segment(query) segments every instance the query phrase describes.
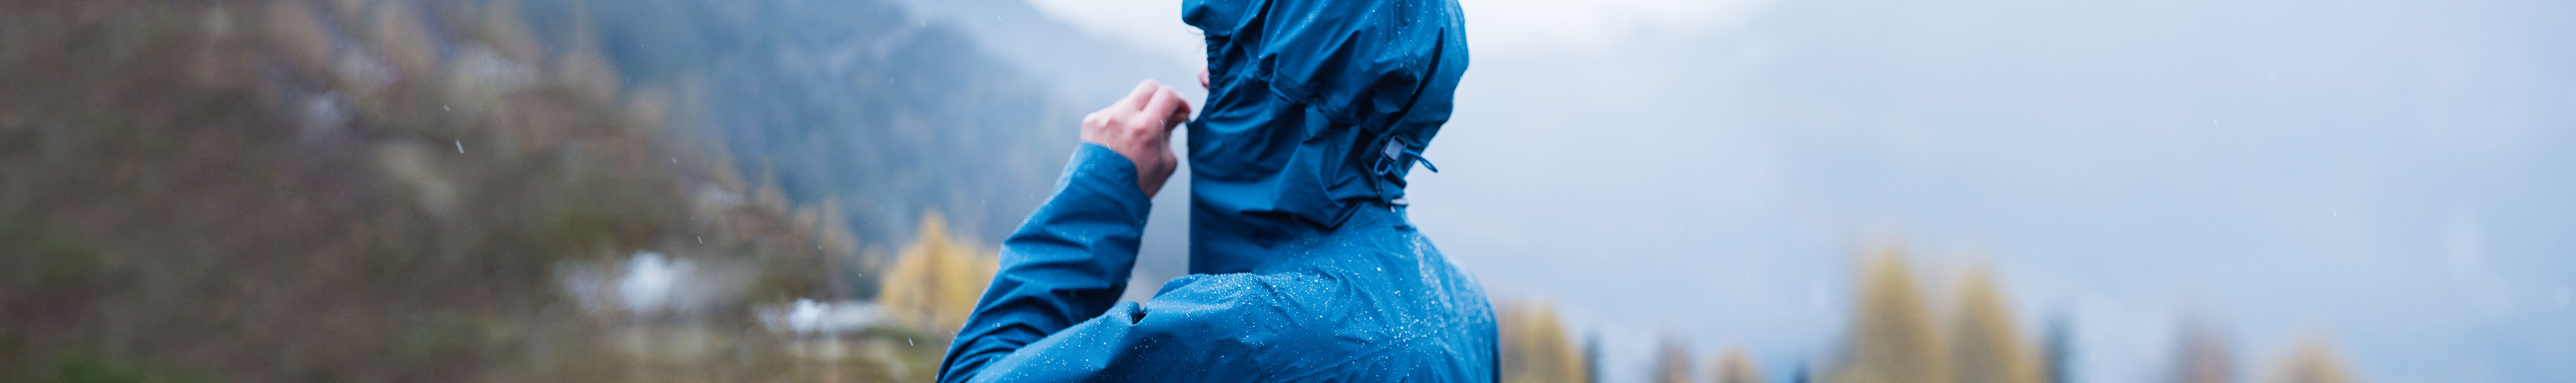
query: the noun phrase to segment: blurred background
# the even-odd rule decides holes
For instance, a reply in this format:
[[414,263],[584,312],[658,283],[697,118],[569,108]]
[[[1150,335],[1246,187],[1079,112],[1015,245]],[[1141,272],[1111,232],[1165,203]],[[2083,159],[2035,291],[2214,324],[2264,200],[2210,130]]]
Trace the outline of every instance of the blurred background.
[[[1478,275],[1499,306],[1506,382],[2535,382],[2576,380],[2576,154],[2576,2],[2546,1],[2073,0],[1463,0],[1474,54],[1452,123],[1426,153],[1445,171],[1412,176],[1413,218],[1445,252]],[[0,0],[0,382],[928,381],[948,338],[993,272],[997,242],[1043,199],[1075,143],[1075,121],[1147,78],[1194,84],[1201,42],[1169,0]],[[1185,271],[1185,177],[1156,201],[1130,301]]]

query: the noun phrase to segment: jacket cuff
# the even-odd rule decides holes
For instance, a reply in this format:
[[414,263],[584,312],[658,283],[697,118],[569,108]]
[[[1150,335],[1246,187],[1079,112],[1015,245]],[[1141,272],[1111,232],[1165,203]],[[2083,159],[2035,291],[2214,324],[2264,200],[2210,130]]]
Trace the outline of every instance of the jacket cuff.
[[[1150,208],[1150,198],[1139,189],[1139,175],[1134,163],[1115,151],[1095,143],[1085,142],[1078,146],[1058,183],[1055,199],[1070,201],[1097,201],[1102,203],[1088,204],[1094,208],[1112,210],[1120,217],[1130,219],[1138,228],[1142,226]],[[1079,210],[1092,210],[1087,208],[1073,207]]]

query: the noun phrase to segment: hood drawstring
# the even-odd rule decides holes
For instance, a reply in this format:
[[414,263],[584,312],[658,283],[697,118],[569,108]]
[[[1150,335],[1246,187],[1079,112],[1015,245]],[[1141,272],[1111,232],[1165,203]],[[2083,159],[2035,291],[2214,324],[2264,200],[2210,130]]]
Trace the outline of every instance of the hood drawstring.
[[1420,162],[1426,169],[1435,173],[1439,172],[1436,166],[1429,161],[1418,148],[1413,147],[1407,140],[1391,135],[1386,135],[1381,141],[1381,157],[1376,159],[1371,166],[1372,173],[1390,180],[1400,181],[1400,177],[1397,173],[1410,164],[1407,159]]
[[1420,149],[1412,147],[1409,142],[1401,138],[1390,135],[1385,141],[1387,141],[1382,152],[1384,158],[1379,161],[1378,168],[1373,170],[1379,175],[1391,175],[1396,169],[1392,166],[1402,166],[1402,160],[1404,156],[1410,156],[1414,160],[1418,161],[1428,170],[1438,174],[1438,168],[1424,157]]
[[[1387,134],[1378,139],[1381,156],[1372,160],[1370,169],[1377,179],[1370,184],[1391,207],[1408,205],[1409,201],[1400,194],[1405,184],[1399,171],[1413,162],[1419,162],[1428,170],[1435,173],[1439,172],[1438,168],[1429,160],[1423,156],[1423,152],[1408,141],[1396,135]],[[1394,193],[1387,193],[1389,188],[1394,189]]]

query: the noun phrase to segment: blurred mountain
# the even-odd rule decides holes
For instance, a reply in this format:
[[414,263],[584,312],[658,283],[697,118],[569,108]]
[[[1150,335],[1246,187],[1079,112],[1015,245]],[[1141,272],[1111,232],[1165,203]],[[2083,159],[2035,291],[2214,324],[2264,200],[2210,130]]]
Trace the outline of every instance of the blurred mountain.
[[[681,125],[702,127],[701,137],[725,145],[737,170],[758,177],[772,176],[791,201],[838,200],[854,231],[877,252],[892,250],[886,240],[915,237],[913,220],[935,210],[950,218],[959,237],[992,241],[1006,235],[1044,198],[1075,141],[1078,116],[1121,95],[1139,79],[1156,74],[1191,73],[1187,66],[1148,58],[1127,47],[1083,34],[1016,0],[925,1],[799,0],[744,2],[654,1],[574,12],[576,0],[529,2],[531,18],[539,25],[592,25],[589,31],[626,84],[681,94]],[[1180,209],[1160,209],[1139,278],[1149,285],[1180,273]],[[1185,185],[1166,195],[1187,196]]]
[[[1024,0],[892,0],[911,7],[925,18],[971,31],[968,35],[992,54],[1057,87],[1068,99],[1082,101],[1084,105],[1107,105],[1141,79],[1154,78],[1174,86],[1193,98],[1202,91],[1196,87],[1182,85],[1192,82],[1199,65],[1187,60],[1172,60],[1169,55],[1152,54],[1136,45],[1081,30],[1051,16]],[[1179,4],[1173,3],[1169,10],[1172,17],[1165,21],[1175,34],[1192,34],[1196,32],[1178,19]]]
[[[1173,86],[1189,100],[1201,99],[1205,91],[1194,84],[1196,74],[1204,65],[1194,60],[1176,60],[1132,43],[1073,27],[1023,0],[893,0],[906,5],[931,23],[955,26],[990,55],[1054,89],[1058,99],[1071,102],[1072,113],[1086,113],[1116,101],[1144,79],[1154,79]],[[1183,164],[1152,202],[1159,207],[1150,214],[1128,292],[1121,299],[1143,301],[1164,282],[1187,273],[1187,241],[1189,181],[1189,167]],[[1178,20],[1178,4],[1172,5],[1165,21],[1175,34],[1195,36],[1195,30]],[[1035,126],[1046,131],[1070,131],[1076,128],[1072,120],[1055,120]],[[1020,216],[1007,216],[1009,222],[1016,223]],[[1178,153],[1185,162],[1188,153]],[[1175,139],[1185,139],[1183,131]]]
[[[532,23],[543,26],[588,25],[587,29],[554,35],[590,35],[628,86],[668,90],[681,98],[677,124],[697,128],[697,137],[717,143],[740,156],[730,160],[739,171],[756,177],[773,177],[791,201],[837,200],[862,240],[911,238],[915,218],[934,210],[952,217],[962,235],[997,239],[1040,201],[1072,145],[1075,131],[1065,124],[1080,115],[1055,96],[1054,88],[987,54],[957,26],[922,18],[900,5],[881,1],[824,1],[784,0],[748,2],[658,1],[582,8],[577,0],[528,2]],[[884,250],[888,243],[870,242],[867,246]]]
[[[980,47],[981,51],[1054,90],[1055,99],[1070,102],[1071,113],[1084,113],[1111,103],[1128,92],[1139,80],[1151,78],[1172,85],[1190,99],[1202,98],[1204,90],[1191,85],[1201,65],[1189,60],[1173,60],[1128,42],[1076,28],[1022,0],[892,0],[907,7],[928,23],[954,26]],[[1187,273],[1187,209],[1190,171],[1183,165],[1153,202],[1161,208],[1152,211],[1125,300],[1146,300],[1163,282]],[[1071,131],[1077,127],[1069,120],[1046,121],[1031,127],[1046,132]],[[1173,4],[1168,22],[1176,35],[1196,33],[1178,20],[1178,4]],[[1017,224],[1021,211],[1002,211],[1004,221]]]

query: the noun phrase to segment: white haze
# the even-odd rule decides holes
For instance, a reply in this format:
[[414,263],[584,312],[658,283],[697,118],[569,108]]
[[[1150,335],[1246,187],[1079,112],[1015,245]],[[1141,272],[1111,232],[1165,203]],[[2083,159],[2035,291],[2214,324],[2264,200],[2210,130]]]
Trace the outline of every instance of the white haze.
[[[2160,382],[2175,328],[2186,318],[2225,324],[2248,378],[2301,336],[2329,336],[2372,381],[2518,382],[2576,380],[2576,235],[2576,55],[2576,5],[2547,1],[2039,0],[1603,1],[1466,0],[1474,58],[1454,120],[1427,153],[1446,173],[1416,172],[1414,217],[1447,253],[1469,265],[1498,298],[1556,300],[1585,333],[1603,336],[1615,381],[1642,381],[1649,347],[1659,335],[1685,336],[1702,355],[1733,341],[1750,347],[1771,372],[1829,362],[1843,332],[1854,253],[1869,241],[1903,241],[1934,286],[1958,270],[1989,264],[2001,278],[2030,338],[2052,317],[2075,326],[2076,377],[2085,382]],[[1198,37],[1177,21],[1178,2],[1034,0],[1048,14],[1191,68]]]

